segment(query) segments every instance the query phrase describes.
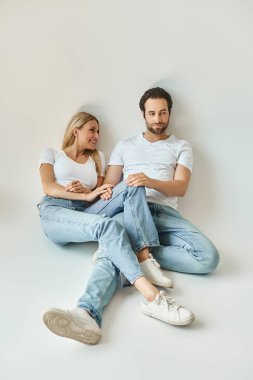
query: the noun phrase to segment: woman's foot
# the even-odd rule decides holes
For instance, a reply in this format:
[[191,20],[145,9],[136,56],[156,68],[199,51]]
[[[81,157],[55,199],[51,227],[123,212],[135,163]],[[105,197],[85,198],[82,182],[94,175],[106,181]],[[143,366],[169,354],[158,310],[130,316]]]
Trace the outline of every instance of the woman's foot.
[[95,321],[86,310],[81,308],[77,308],[72,310],[63,310],[55,308],[52,308],[45,312],[43,316],[43,320],[46,326],[54,333],[60,336],[76,340],[82,343],[93,345],[97,344],[100,339],[102,335],[101,330]]

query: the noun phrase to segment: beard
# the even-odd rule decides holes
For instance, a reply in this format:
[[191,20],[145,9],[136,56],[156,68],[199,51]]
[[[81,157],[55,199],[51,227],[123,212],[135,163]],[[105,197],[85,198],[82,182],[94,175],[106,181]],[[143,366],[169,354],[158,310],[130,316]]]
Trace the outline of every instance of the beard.
[[[166,129],[167,129],[169,122],[166,123],[152,124],[150,124],[146,123],[146,126],[149,131],[154,134],[157,135],[163,134]],[[153,127],[153,125],[159,125],[159,127]]]

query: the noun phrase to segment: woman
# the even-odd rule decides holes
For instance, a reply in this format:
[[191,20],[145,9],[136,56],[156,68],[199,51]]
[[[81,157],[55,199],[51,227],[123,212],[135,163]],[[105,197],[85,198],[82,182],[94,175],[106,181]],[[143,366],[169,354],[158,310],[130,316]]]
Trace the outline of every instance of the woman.
[[[178,305],[163,291],[159,291],[151,282],[159,285],[168,287],[172,286],[171,281],[164,276],[149,252],[150,248],[159,245],[158,235],[145,198],[145,189],[140,187],[130,188],[124,182],[115,187],[112,198],[108,201],[99,200],[94,202],[99,196],[113,187],[109,184],[102,184],[105,173],[105,163],[103,154],[95,149],[99,134],[99,122],[93,115],[83,112],[79,112],[72,117],[68,125],[64,136],[62,150],[58,152],[49,148],[43,151],[40,162],[40,171],[43,190],[46,195],[42,200],[39,206],[43,230],[50,240],[58,244],[65,244],[72,242],[98,241],[106,255],[106,263],[110,259],[112,265],[122,272],[129,282],[135,286],[143,296],[145,300],[142,304],[142,311],[146,314],[162,320],[171,324],[183,325],[188,324],[193,320],[193,313]],[[71,310],[50,309],[44,315],[44,321],[49,329],[59,335],[74,339],[89,344],[96,344],[102,335],[100,329],[102,314],[102,308],[97,307],[98,301],[94,290],[104,285],[101,272],[98,279],[95,270],[84,294],[78,302],[77,309]],[[124,215],[125,230],[117,221],[110,218],[123,210]],[[103,306],[109,301],[110,297],[103,299]],[[142,262],[141,268],[134,251]],[[149,280],[144,275],[142,268],[146,270]]]

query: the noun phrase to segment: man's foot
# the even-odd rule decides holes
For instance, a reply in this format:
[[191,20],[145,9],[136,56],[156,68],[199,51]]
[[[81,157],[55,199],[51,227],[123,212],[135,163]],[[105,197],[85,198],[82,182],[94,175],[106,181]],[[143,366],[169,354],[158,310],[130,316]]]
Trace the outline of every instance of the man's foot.
[[93,345],[97,344],[100,339],[102,335],[101,331],[94,319],[90,315],[85,309],[79,308],[71,310],[63,310],[55,308],[52,308],[45,312],[43,316],[43,320],[47,327],[54,333],[60,336],[76,340],[80,342],[88,344]]
[[168,288],[173,288],[173,284],[172,280],[165,276],[164,275],[161,269],[159,264],[153,257],[151,253],[149,255],[150,258],[140,262],[140,265],[144,275],[152,284]]
[[155,299],[154,301],[150,302],[144,301],[146,302],[141,302],[141,309],[144,314],[160,320],[172,325],[176,325],[180,326],[189,324],[194,320],[194,316],[192,312],[181,306],[177,304],[173,298],[169,297],[165,291],[161,291],[159,295]]

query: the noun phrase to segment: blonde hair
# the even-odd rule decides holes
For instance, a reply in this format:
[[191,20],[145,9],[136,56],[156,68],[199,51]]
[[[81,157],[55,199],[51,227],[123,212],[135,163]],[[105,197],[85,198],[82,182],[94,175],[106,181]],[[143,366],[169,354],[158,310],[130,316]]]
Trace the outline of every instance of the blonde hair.
[[[76,128],[80,128],[85,125],[88,121],[95,120],[98,124],[99,126],[99,123],[96,117],[89,113],[85,112],[79,112],[75,114],[74,114],[69,121],[68,125],[67,125],[62,144],[62,150],[72,145],[73,145],[75,138],[74,133],[74,129]],[[91,157],[94,160],[96,168],[97,174],[99,177],[101,174],[101,161],[100,156],[97,150],[91,150],[85,149],[84,153]]]

